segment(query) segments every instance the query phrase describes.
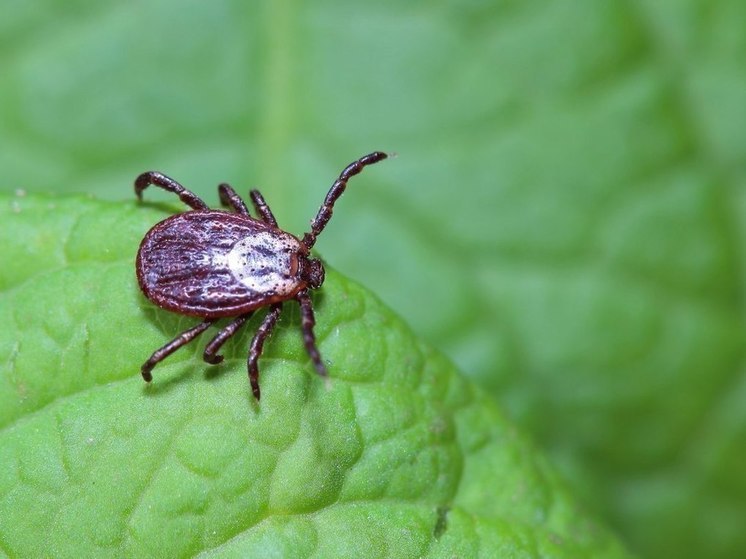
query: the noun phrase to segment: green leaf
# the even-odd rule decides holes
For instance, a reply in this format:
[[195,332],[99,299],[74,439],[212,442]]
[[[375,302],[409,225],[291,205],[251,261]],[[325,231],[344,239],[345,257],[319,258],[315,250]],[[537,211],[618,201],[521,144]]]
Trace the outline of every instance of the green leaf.
[[625,557],[623,549],[576,504],[545,460],[502,415],[489,397],[458,374],[446,358],[414,337],[410,330],[369,292],[330,269],[324,287],[315,294],[320,350],[330,364],[331,378],[326,384],[316,375],[303,348],[295,306],[290,303],[261,360],[262,403],[254,402],[246,377],[246,351],[256,320],[226,346],[226,363],[212,368],[199,359],[206,339],[181,349],[156,368],[152,385],[144,384],[138,366],[153,350],[195,321],[156,308],[139,293],[132,261],[142,234],[167,212],[131,203],[96,202],[90,199],[30,196],[0,199],[0,235],[9,259],[0,286],[3,328],[0,337],[0,550],[9,557],[169,556],[272,557]]
[[[624,1],[479,0],[357,3],[337,0],[244,2],[152,0],[145,3],[70,1],[64,3],[7,1],[0,17],[0,148],[1,190],[88,192],[114,200],[130,200],[132,178],[148,168],[166,172],[216,205],[215,184],[228,180],[243,194],[258,185],[285,229],[301,234],[337,172],[354,158],[377,148],[401,154],[355,178],[317,248],[340,270],[370,287],[423,337],[488,390],[549,453],[587,503],[619,529],[633,548],[648,556],[727,559],[746,555],[743,466],[746,461],[746,367],[746,130],[741,115],[746,104],[746,4],[742,0]],[[3,251],[0,277],[9,274]],[[32,267],[46,265],[29,253]]]

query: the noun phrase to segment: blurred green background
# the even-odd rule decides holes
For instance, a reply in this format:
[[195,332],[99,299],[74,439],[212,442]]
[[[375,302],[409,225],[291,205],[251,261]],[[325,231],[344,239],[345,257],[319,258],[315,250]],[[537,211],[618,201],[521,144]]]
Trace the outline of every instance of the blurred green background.
[[[132,179],[146,169],[162,170],[217,205],[216,183],[230,181],[241,194],[259,186],[283,227],[301,235],[334,178],[346,163],[372,150],[390,150],[400,154],[355,178],[316,248],[332,266],[365,284],[486,388],[544,446],[588,505],[607,519],[642,557],[746,557],[746,306],[744,302],[746,247],[746,4],[739,0],[617,1],[313,2],[53,2],[5,0],[0,21],[0,191],[83,192],[110,199],[132,200]],[[148,191],[149,198],[169,200],[166,194]]]

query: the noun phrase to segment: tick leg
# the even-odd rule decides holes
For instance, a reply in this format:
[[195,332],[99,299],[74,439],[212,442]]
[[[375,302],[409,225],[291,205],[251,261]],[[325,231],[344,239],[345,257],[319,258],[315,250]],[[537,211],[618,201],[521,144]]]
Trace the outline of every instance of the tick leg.
[[248,373],[253,394],[257,401],[260,400],[260,391],[258,379],[259,375],[258,364],[258,360],[262,353],[263,347],[265,341],[272,331],[282,311],[282,303],[274,303],[270,308],[261,325],[258,329],[252,341],[248,357]]
[[152,355],[141,367],[141,373],[145,382],[150,382],[152,379],[151,371],[156,365],[178,349],[192,341],[200,334],[208,328],[216,319],[209,319],[187,330],[159,349],[155,351]]
[[222,205],[233,209],[236,213],[247,216],[250,216],[247,206],[244,202],[231,186],[226,183],[223,183],[218,186],[219,197]]
[[209,210],[208,206],[197,196],[169,177],[158,172],[152,171],[143,173],[136,178],[134,185],[136,195],[141,201],[142,197],[142,191],[150,185],[155,185],[167,191],[177,194],[182,201],[195,210]]
[[253,311],[236,318],[225,327],[209,342],[204,351],[203,357],[206,362],[213,364],[218,364],[222,362],[224,358],[222,355],[217,355],[217,353],[226,341],[238,331],[250,317],[253,313]]
[[348,165],[341,173],[328,192],[324,201],[311,225],[311,231],[305,234],[302,242],[309,250],[315,243],[317,237],[324,228],[332,216],[334,204],[344,191],[348,181],[351,177],[361,172],[365,166],[378,162],[388,157],[387,153],[379,152],[373,152]]
[[257,213],[264,222],[272,226],[277,227],[277,222],[272,212],[263,197],[258,190],[251,190],[250,195],[252,202]]
[[296,294],[296,300],[300,303],[302,326],[302,331],[304,343],[307,351],[319,375],[327,378],[328,372],[322,360],[315,341],[315,336],[313,330],[315,323],[315,318],[311,300],[307,288]]

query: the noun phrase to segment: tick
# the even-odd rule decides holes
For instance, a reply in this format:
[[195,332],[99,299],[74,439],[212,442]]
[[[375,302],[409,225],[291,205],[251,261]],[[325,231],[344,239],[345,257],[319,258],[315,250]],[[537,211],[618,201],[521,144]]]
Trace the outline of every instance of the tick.
[[317,347],[313,330],[315,319],[309,290],[319,288],[324,281],[325,271],[322,262],[310,255],[312,247],[332,216],[334,204],[344,191],[349,179],[364,168],[388,157],[384,152],[373,152],[348,165],[334,182],[311,225],[311,230],[300,239],[279,228],[272,212],[259,191],[251,190],[250,197],[258,218],[252,217],[245,203],[229,185],[224,183],[218,186],[220,202],[231,211],[210,209],[204,201],[172,179],[158,172],[146,172],[137,177],[134,186],[137,197],[142,200],[142,191],[152,184],[176,195],[192,210],[174,215],[160,222],[147,232],[140,245],[136,262],[137,280],[144,295],[158,306],[179,314],[203,318],[202,322],[180,334],[155,352],[140,368],[145,382],[152,381],[152,369],[173,352],[192,341],[221,318],[232,317],[232,321],[218,331],[204,349],[203,360],[216,365],[224,360],[218,353],[223,344],[240,329],[257,309],[270,307],[250,345],[247,366],[250,383],[254,397],[260,399],[258,361],[265,343],[281,314],[284,302],[293,299],[300,305],[302,333],[305,347],[319,375],[325,378],[328,374]]

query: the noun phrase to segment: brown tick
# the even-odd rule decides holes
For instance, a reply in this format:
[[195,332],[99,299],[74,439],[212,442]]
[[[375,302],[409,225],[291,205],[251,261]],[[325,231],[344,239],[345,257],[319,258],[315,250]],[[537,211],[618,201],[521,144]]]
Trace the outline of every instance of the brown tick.
[[344,191],[349,178],[357,174],[366,166],[386,159],[387,153],[373,152],[348,165],[333,184],[311,225],[311,230],[300,239],[280,229],[270,209],[259,192],[253,189],[249,195],[259,219],[252,218],[245,203],[228,184],[219,184],[218,189],[221,203],[233,211],[212,210],[201,199],[172,179],[158,172],[146,172],[137,177],[134,187],[139,200],[144,189],[153,184],[176,195],[193,210],[171,216],[150,229],[140,244],[136,264],[138,283],[146,297],[162,308],[181,314],[203,318],[202,322],[187,330],[159,349],[142,365],[141,372],[145,381],[151,382],[153,368],[173,352],[192,341],[220,318],[234,317],[206,346],[203,357],[207,363],[218,364],[224,359],[218,352],[225,342],[239,330],[257,309],[268,306],[269,310],[252,341],[248,356],[248,374],[255,399],[260,398],[258,361],[266,341],[281,314],[283,302],[292,299],[299,303],[304,344],[318,374],[326,378],[327,372],[316,345],[313,329],[315,321],[309,289],[318,289],[324,281],[325,271],[321,261],[310,256],[310,250],[332,216],[334,204]]

